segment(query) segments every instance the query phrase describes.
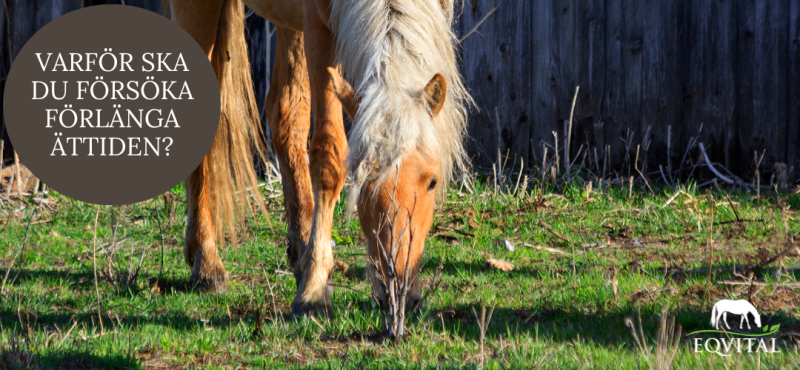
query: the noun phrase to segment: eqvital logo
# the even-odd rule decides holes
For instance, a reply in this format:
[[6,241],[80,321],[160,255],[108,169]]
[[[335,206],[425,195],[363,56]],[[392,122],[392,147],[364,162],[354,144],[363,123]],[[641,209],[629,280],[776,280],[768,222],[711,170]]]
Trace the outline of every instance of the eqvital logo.
[[[694,353],[706,352],[714,353],[723,357],[728,357],[735,353],[781,353],[776,348],[776,339],[773,335],[778,332],[780,324],[762,326],[760,315],[752,304],[745,300],[721,300],[715,304],[712,310],[710,323],[714,330],[702,330],[689,333],[686,335],[705,334],[712,334],[712,336],[694,338],[693,343]],[[728,321],[730,315],[731,322]],[[733,319],[738,316],[738,320]]]

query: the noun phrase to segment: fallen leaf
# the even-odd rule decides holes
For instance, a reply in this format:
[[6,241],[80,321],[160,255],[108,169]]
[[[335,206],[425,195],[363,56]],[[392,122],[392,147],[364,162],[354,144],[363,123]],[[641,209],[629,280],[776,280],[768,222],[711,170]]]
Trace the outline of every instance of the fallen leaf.
[[335,268],[340,270],[343,273],[341,274],[346,274],[349,269],[349,265],[346,263],[339,260],[335,260]]
[[490,259],[486,261],[486,264],[497,269],[504,271],[512,271],[514,268],[513,264],[510,263],[501,259]]

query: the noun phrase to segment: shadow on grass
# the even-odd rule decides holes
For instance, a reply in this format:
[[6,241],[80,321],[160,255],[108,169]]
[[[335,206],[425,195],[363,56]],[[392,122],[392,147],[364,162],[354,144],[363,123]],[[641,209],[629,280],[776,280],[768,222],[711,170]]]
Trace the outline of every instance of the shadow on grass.
[[134,356],[122,354],[109,354],[101,356],[87,351],[69,350],[59,350],[57,351],[48,351],[44,356],[35,356],[33,360],[36,364],[37,362],[42,369],[139,369],[143,367]]
[[[85,271],[82,269],[70,270],[60,269],[62,270],[39,269],[34,270],[28,269],[10,269],[7,284],[20,285],[27,283],[31,283],[39,281],[63,281],[68,286],[84,287],[93,286],[93,280],[94,276],[92,271]],[[7,271],[3,269],[3,274]]]
[[141,365],[135,357],[131,355],[115,353],[104,355],[93,354],[88,349],[59,349],[43,351],[37,351],[26,348],[24,344],[5,348],[0,345],[0,368],[12,370],[19,369],[141,369]]
[[[487,333],[489,337],[506,336],[509,332],[535,336],[559,343],[592,342],[599,346],[632,348],[633,342],[629,328],[624,325],[625,317],[631,315],[630,306],[608,308],[600,303],[593,314],[579,308],[557,307],[536,310],[532,309],[499,307],[495,311]],[[180,307],[165,311],[158,302],[154,305],[119,315],[120,320],[134,329],[142,325],[157,325],[184,332],[194,332],[208,325],[225,326],[232,320],[229,315],[221,311],[201,319],[187,315],[187,310]],[[467,340],[476,341],[479,336],[478,325],[470,304],[436,309],[426,313],[435,331],[442,331],[442,322],[439,317],[443,318],[446,331],[461,336]],[[41,308],[27,313],[23,305],[22,310],[23,317],[29,313],[40,325],[65,327],[74,320],[86,323],[97,319],[95,308],[87,307],[54,310]],[[28,281],[53,280],[63,279],[67,285],[93,284],[91,274],[86,274],[45,270],[23,270],[15,285]],[[684,333],[711,328],[708,322],[711,312],[696,308],[680,308],[672,312]],[[485,274],[493,271],[479,262],[456,262],[444,261],[443,266],[445,275],[474,274]],[[763,324],[781,324],[782,331],[792,330],[800,334],[800,322],[789,313],[779,311],[775,316],[763,316]],[[22,326],[16,303],[0,305],[0,318],[6,329],[20,330]],[[651,335],[657,334],[660,312],[653,306],[642,306],[642,321],[645,333]],[[253,324],[261,317],[271,317],[270,307],[264,307],[266,311],[257,312],[248,308],[244,311],[233,310],[233,320]],[[186,280],[162,278],[165,287],[176,287],[163,293],[193,294],[186,286]],[[366,311],[377,310],[366,297],[352,301],[352,309]],[[344,335],[345,339],[357,340],[365,334],[373,341],[382,341],[381,336],[374,333],[368,334],[357,330],[350,335]],[[542,271],[522,268],[509,273],[534,276],[538,277]],[[363,267],[354,267],[346,274],[358,279],[364,275]],[[718,280],[729,277],[730,273],[724,273],[733,266],[719,265]],[[435,269],[442,260],[434,256],[426,265],[425,270]],[[695,277],[706,277],[707,271],[685,271],[680,274]],[[340,317],[351,306],[339,303],[335,309]],[[291,321],[291,316],[284,309],[283,320]],[[62,359],[75,358],[66,353]],[[105,318],[109,326],[113,325],[110,319]],[[105,307],[106,311],[116,307]]]
[[[486,334],[488,338],[527,333],[540,339],[546,338],[555,343],[579,343],[592,342],[599,346],[614,348],[624,347],[633,348],[635,344],[629,327],[625,326],[625,318],[631,316],[632,312],[628,309],[598,314],[590,314],[570,311],[558,308],[540,311],[534,311],[497,307],[494,312]],[[439,316],[443,317],[446,330],[461,336],[467,340],[478,341],[480,332],[477,320],[473,313],[472,306],[462,306],[440,311],[432,311],[428,313],[435,331],[441,331],[442,322]],[[800,331],[800,321],[782,310],[775,315],[762,315],[762,325],[771,325],[780,324],[782,329],[778,336],[780,345],[785,347],[797,345],[794,341]],[[686,334],[693,331],[711,329],[709,322],[710,313],[696,309],[676,309],[669,313],[676,318],[676,325],[682,326],[682,339],[688,340]],[[652,341],[657,336],[660,319],[660,312],[642,307],[641,316],[644,334]]]

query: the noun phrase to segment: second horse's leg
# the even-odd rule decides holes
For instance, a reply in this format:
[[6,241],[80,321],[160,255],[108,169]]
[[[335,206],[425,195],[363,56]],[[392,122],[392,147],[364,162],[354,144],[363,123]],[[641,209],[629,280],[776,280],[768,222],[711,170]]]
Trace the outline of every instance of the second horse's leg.
[[[298,258],[309,238],[314,207],[308,164],[308,138],[310,127],[310,95],[302,33],[278,27],[276,31],[277,44],[273,74],[265,108],[268,111],[274,149],[279,162],[284,194],[284,204],[288,227],[288,241],[287,254],[291,265],[295,267]],[[295,274],[299,286],[301,274]]]
[[[223,265],[217,250],[217,232],[210,203],[210,188],[207,176],[207,164],[206,159],[196,168],[186,180],[186,189],[188,205],[188,222],[185,238],[185,260],[192,268],[192,273],[190,279],[190,285],[202,290],[216,292],[224,292],[228,286],[228,274]],[[210,58],[216,40],[219,21],[222,9],[223,1],[218,0],[196,3],[186,0],[171,0],[172,19],[194,38]]]
[[344,183],[346,174],[345,160],[348,152],[346,135],[344,130],[341,105],[335,93],[334,87],[327,69],[335,64],[333,36],[319,15],[316,4],[312,1],[306,1],[304,21],[305,49],[311,86],[312,107],[314,114],[314,129],[311,145],[310,169],[314,199],[314,212],[311,232],[308,244],[301,256],[298,266],[301,277],[297,294],[292,304],[292,315],[312,313],[330,316],[332,312],[328,282],[334,263],[331,241],[332,224],[334,208]]
[[186,261],[192,268],[192,273],[190,279],[190,286],[207,292],[223,292],[227,290],[229,276],[222,263],[217,251],[216,242],[216,232],[211,210],[209,198],[209,187],[206,178],[206,163],[205,159],[189,177],[186,181],[186,189],[188,197],[188,222],[185,239],[185,255]]

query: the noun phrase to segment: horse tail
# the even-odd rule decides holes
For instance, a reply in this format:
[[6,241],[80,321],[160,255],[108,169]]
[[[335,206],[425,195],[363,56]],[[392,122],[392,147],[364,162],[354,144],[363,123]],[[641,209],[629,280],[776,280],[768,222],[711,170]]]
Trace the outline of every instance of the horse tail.
[[[250,210],[248,197],[252,195],[256,203],[264,215],[270,227],[269,218],[258,188],[258,178],[255,172],[255,157],[265,163],[265,137],[260,123],[258,109],[255,101],[248,53],[244,30],[245,24],[244,5],[242,0],[222,0],[223,4],[217,24],[217,30],[210,60],[216,75],[220,91],[220,118],[215,138],[204,160],[206,166],[205,177],[210,190],[209,200],[219,245],[221,245],[227,233],[232,243],[236,244],[235,225],[236,221],[243,222],[245,216]],[[171,18],[171,7],[170,0],[162,0],[162,11],[164,15]]]
[[224,234],[228,234],[232,243],[236,243],[235,220],[242,222],[249,211],[249,197],[251,193],[269,224],[269,218],[258,188],[258,178],[255,171],[254,156],[265,163],[265,140],[254,93],[247,47],[244,30],[245,24],[244,4],[242,0],[225,0],[220,16],[215,43],[210,59],[219,82],[221,111],[216,136],[210,149],[205,158],[207,169],[206,174],[210,190],[210,202],[216,229],[223,232],[216,232],[221,242]]
[[710,323],[712,327],[716,329],[717,327],[717,306],[716,303],[713,307],[711,314],[711,319]]

